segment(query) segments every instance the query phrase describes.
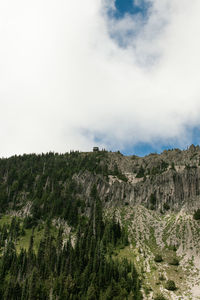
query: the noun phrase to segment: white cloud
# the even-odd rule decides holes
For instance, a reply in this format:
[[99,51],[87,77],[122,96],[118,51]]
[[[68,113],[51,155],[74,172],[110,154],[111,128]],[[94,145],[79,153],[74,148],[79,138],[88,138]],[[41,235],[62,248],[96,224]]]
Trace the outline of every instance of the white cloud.
[[[175,139],[185,144],[189,138],[185,128],[200,126],[200,86],[198,81],[200,76],[200,37],[199,33],[200,23],[200,4],[199,0],[187,1],[152,0],[147,22],[140,17],[134,18],[128,15],[122,20],[114,21],[106,17],[106,6],[112,8],[115,1],[87,0],[83,1],[77,0],[37,0],[33,1],[25,0],[0,1],[0,105],[0,137],[1,141],[0,156],[7,156],[15,153],[32,152],[43,152],[53,150],[61,152],[72,149],[86,150],[94,146],[94,138],[102,138],[102,145],[106,147],[122,148],[126,145],[141,142],[151,142],[157,139],[167,141]],[[116,41],[117,38],[123,40],[124,47],[120,47]]]

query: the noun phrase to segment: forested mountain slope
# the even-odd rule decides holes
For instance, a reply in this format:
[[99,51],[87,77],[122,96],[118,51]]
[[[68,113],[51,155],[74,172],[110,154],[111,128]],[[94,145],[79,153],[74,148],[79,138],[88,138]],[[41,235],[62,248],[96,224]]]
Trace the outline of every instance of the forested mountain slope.
[[[143,158],[135,156],[124,156],[118,152],[114,153],[102,151],[88,153],[74,152],[64,154],[52,153],[37,155],[33,154],[0,159],[0,277],[1,275],[0,292],[1,299],[143,299],[179,299],[180,295],[184,299],[200,299],[200,290],[199,286],[200,226],[198,219],[198,209],[200,205],[200,147],[191,146],[188,150],[181,151],[177,149],[165,151],[161,154],[151,154]],[[193,218],[196,211],[197,219]]]

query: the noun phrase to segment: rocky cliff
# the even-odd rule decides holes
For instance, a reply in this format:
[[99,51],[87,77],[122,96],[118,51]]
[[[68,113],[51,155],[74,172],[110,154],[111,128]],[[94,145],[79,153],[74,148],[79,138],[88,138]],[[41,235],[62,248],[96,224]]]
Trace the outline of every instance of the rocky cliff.
[[[160,154],[151,154],[145,157],[129,156],[124,156],[119,152],[114,153],[103,151],[89,153],[75,152],[63,154],[53,153],[16,156],[6,159],[0,159],[0,216],[3,220],[15,216],[22,220],[28,230],[35,226],[41,226],[45,220],[51,218],[56,227],[62,226],[66,237],[72,233],[74,242],[76,239],[76,228],[78,224],[84,224],[90,213],[94,200],[91,194],[93,187],[97,188],[97,194],[102,201],[104,218],[111,218],[115,217],[126,230],[128,234],[130,244],[122,249],[116,249],[113,255],[120,259],[125,258],[135,263],[141,280],[144,299],[193,300],[200,299],[200,221],[193,218],[193,214],[200,206],[200,148],[192,145],[189,149],[182,151],[178,149],[164,151]],[[166,287],[167,280],[173,280],[178,288],[170,292]],[[155,261],[156,254],[162,256],[162,262]],[[161,293],[164,298],[155,298]]]
[[160,154],[151,154],[145,157],[129,156],[124,156],[119,153],[107,153],[100,163],[108,165],[108,170],[114,171],[117,167],[117,172],[125,176],[121,178],[117,175],[109,175],[105,177],[100,174],[92,174],[87,171],[78,173],[74,175],[74,179],[78,182],[82,184],[86,199],[90,192],[92,184],[96,183],[100,197],[104,200],[106,206],[129,205],[133,205],[140,204],[152,210],[156,210],[162,213],[169,211],[179,211],[184,207],[186,210],[193,211],[200,206],[200,148],[192,145],[189,149],[182,151],[178,149],[165,151]]

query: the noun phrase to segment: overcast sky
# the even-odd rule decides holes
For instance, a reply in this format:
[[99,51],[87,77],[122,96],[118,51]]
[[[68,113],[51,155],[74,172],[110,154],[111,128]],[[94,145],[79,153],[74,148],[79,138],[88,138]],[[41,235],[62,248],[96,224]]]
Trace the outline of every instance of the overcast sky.
[[97,145],[112,150],[120,150],[125,153],[134,152],[138,145],[148,145],[158,151],[165,145],[184,147],[193,142],[199,143],[200,112],[200,0],[154,0],[141,2],[137,0],[133,6],[123,10],[120,0],[116,3],[112,0],[17,0],[0,0],[0,141],[0,156],[9,156],[15,154],[52,151],[64,152],[72,149],[86,151]]

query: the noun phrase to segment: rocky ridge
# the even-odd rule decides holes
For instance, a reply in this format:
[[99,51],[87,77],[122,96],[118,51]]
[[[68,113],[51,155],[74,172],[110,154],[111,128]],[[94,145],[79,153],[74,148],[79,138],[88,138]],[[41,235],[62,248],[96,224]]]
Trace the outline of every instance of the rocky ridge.
[[[92,174],[89,172],[81,172],[75,175],[74,179],[83,186],[83,193],[86,199],[88,199],[91,188],[94,183],[97,185],[98,192],[105,205],[105,214],[111,217],[115,214],[122,225],[127,227],[131,244],[126,248],[115,254],[120,257],[126,257],[137,264],[143,284],[143,291],[144,299],[153,299],[160,293],[167,299],[178,300],[182,299],[187,300],[195,300],[200,299],[200,226],[199,221],[194,220],[193,215],[196,210],[200,207],[200,146],[196,147],[192,145],[189,149],[182,151],[178,149],[164,151],[160,154],[151,154],[145,157],[129,156],[124,156],[119,153],[107,153],[106,162],[110,170],[116,169],[125,176],[124,178],[117,175],[108,175],[107,179],[99,174]],[[165,288],[167,280],[173,280],[177,287],[177,291],[169,291]],[[158,253],[162,255],[163,261],[160,263],[155,262],[155,257]],[[177,264],[173,265],[174,260]]]
[[142,205],[147,208],[165,213],[169,211],[179,212],[182,208],[188,211],[193,211],[200,207],[200,148],[192,145],[189,149],[182,151],[178,149],[165,151],[160,154],[151,154],[145,157],[129,156],[124,156],[119,153],[107,153],[106,161],[109,169],[114,169],[117,165],[117,169],[124,175],[124,179],[120,179],[117,175],[108,175],[107,181],[104,176],[92,174],[88,171],[74,175],[74,179],[83,185],[83,193],[87,199],[92,185],[96,183],[100,197],[105,200],[105,206],[126,205]]
[[[17,162],[20,166],[26,163],[26,157],[15,157],[10,159],[10,164],[2,160],[2,170],[0,179],[1,187],[0,194],[3,204],[8,203],[6,213],[22,218],[33,217],[41,218],[41,208],[47,217],[53,203],[55,212],[53,224],[58,227],[62,224],[66,237],[73,227],[74,215],[89,216],[92,202],[91,193],[92,188],[95,184],[104,209],[104,215],[111,217],[115,216],[127,230],[129,234],[130,245],[113,254],[117,257],[125,257],[136,264],[141,277],[144,299],[149,300],[155,298],[157,294],[162,293],[166,299],[179,300],[196,300],[200,298],[200,222],[193,219],[193,214],[200,206],[200,146],[193,146],[183,151],[176,149],[163,151],[160,155],[153,153],[145,157],[131,156],[124,156],[119,152],[114,153],[104,151],[96,153],[75,153],[63,155],[51,154],[47,157],[29,156],[30,161],[17,178]],[[178,288],[174,291],[167,291],[166,286],[166,280],[173,280]],[[162,255],[162,262],[155,262],[156,254]],[[71,225],[65,220],[68,212],[68,219],[72,219]],[[71,201],[69,207],[62,204]],[[40,167],[36,160],[41,160]],[[77,204],[72,211],[75,200]],[[62,214],[64,208],[67,214]]]

